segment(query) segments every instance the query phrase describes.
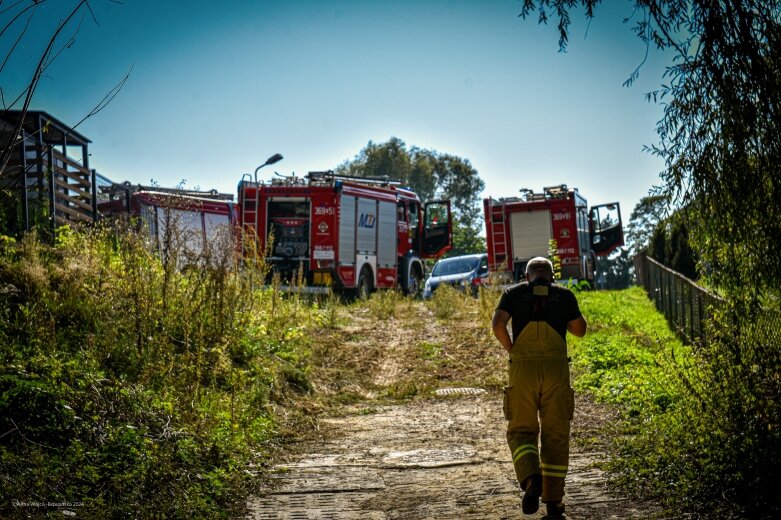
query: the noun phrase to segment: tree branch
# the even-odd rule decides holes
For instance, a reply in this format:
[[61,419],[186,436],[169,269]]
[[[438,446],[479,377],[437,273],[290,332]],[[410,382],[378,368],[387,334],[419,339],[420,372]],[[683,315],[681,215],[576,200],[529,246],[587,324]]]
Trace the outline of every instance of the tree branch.
[[42,73],[44,64],[60,34],[70,21],[88,0],[81,0],[73,9],[65,20],[59,23],[57,28],[51,37],[47,46],[42,54],[32,78],[26,89],[26,94],[24,103],[16,125],[10,136],[9,143],[0,156],[0,177],[4,174],[13,151],[15,143],[21,132],[26,115],[34,93],[36,89]]
[[[21,40],[27,31],[29,27],[30,22],[35,13],[35,9],[33,9],[28,18],[23,29],[19,35],[11,48],[8,52],[3,62],[0,66],[0,72],[2,72],[11,56]],[[4,103],[4,98],[3,100],[3,109],[8,110]]]

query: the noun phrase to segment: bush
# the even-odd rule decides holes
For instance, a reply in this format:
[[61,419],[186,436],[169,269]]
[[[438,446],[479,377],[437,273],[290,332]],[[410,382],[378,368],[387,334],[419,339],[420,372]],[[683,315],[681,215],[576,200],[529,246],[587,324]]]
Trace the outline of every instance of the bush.
[[760,316],[743,314],[736,308],[724,309],[713,323],[709,343],[692,347],[682,346],[640,288],[623,291],[581,292],[578,297],[591,329],[585,338],[571,340],[576,388],[590,393],[603,401],[618,405],[623,412],[623,435],[613,435],[614,449],[619,455],[610,464],[616,482],[696,518],[776,518],[781,512],[775,488],[781,464],[779,358],[779,314],[771,309]]
[[464,313],[466,309],[472,306],[472,298],[465,291],[461,291],[448,284],[441,284],[434,292],[432,298],[427,300],[428,306],[432,311],[437,319],[442,320],[447,320]]
[[[691,361],[673,371],[682,402],[668,414],[659,417],[626,448],[638,462],[625,471],[626,478],[635,478],[640,472],[651,471],[660,477],[651,490],[672,504],[682,506],[699,517],[742,518],[777,518],[781,513],[781,502],[777,493],[781,462],[781,398],[778,327],[781,322],[777,313],[770,312],[762,316],[743,316],[733,308],[720,313],[713,324],[709,341],[696,349]],[[662,482],[673,482],[672,486],[663,486]]]
[[231,517],[243,511],[248,476],[243,469],[262,466],[280,426],[269,405],[310,391],[308,364],[310,331],[329,321],[325,311],[300,298],[256,285],[266,277],[262,267],[239,270],[233,257],[209,252],[185,265],[172,253],[160,259],[136,233],[105,228],[79,233],[62,229],[53,248],[42,244],[31,234],[19,244],[4,240],[0,246],[0,444],[1,516],[47,514],[47,510],[13,509],[12,501],[84,502],[78,513],[86,516],[181,517]]

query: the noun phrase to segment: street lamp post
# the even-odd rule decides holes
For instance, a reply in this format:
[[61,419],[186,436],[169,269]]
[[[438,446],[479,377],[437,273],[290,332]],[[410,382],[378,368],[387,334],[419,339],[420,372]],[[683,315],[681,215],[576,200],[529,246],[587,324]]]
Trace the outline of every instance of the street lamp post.
[[276,163],[283,159],[283,155],[276,153],[268,158],[263,164],[259,166],[255,169],[254,178],[255,183],[257,183],[257,178],[258,172],[262,167]]

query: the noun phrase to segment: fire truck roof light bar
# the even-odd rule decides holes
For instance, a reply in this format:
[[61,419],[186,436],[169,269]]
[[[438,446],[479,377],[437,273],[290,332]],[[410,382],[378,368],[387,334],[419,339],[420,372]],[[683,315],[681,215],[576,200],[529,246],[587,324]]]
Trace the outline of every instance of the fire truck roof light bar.
[[367,184],[373,184],[385,186],[401,186],[401,181],[397,180],[392,180],[387,177],[381,178],[362,177],[339,175],[334,173],[332,169],[325,171],[310,171],[307,176],[310,181],[315,181],[328,182],[337,180]]

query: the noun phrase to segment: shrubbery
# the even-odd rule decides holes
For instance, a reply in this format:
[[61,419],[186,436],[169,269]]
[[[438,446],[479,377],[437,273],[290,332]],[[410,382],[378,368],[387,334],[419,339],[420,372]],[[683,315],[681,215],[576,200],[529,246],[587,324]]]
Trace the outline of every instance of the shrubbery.
[[261,466],[284,429],[272,412],[274,405],[311,389],[308,377],[308,344],[312,331],[327,324],[330,310],[258,285],[264,269],[237,269],[232,255],[206,250],[197,267],[188,267],[172,253],[160,260],[136,234],[100,228],[83,235],[71,232],[63,228],[54,247],[45,246],[30,235],[18,245],[6,239],[0,247],[0,436],[0,516],[47,514],[47,509],[15,509],[12,501],[83,502],[79,515],[185,518],[230,516],[244,507],[240,490],[254,467]]
[[603,401],[617,404],[623,411],[622,435],[614,437],[616,455],[611,463],[617,482],[698,518],[774,518],[781,514],[776,488],[781,464],[781,439],[779,435],[781,400],[779,379],[778,314],[768,310],[763,318],[735,322],[735,310],[724,309],[713,325],[709,343],[691,348],[679,343],[641,289],[634,288],[627,291],[579,293],[581,308],[589,320],[591,331],[585,338],[572,340],[577,389],[588,391]]
[[[264,264],[238,269],[233,258],[208,251],[196,260],[166,254],[161,260],[134,234],[99,228],[85,235],[62,230],[54,247],[44,246],[31,235],[18,244],[3,238],[0,244],[0,517],[47,515],[51,509],[13,508],[14,501],[83,502],[79,515],[184,518],[231,517],[242,513],[249,480],[288,433],[302,434],[313,421],[308,411],[296,412],[299,398],[319,386],[337,402],[369,379],[380,358],[401,354],[385,345],[363,345],[360,330],[336,331],[339,312],[364,316],[364,326],[419,327],[421,323],[442,329],[440,341],[419,340],[415,357],[394,360],[405,372],[385,397],[425,395],[441,384],[501,388],[506,361],[490,334],[490,323],[500,292],[482,287],[477,299],[444,285],[423,305],[392,291],[377,292],[368,300],[341,307],[334,296],[314,302],[297,293],[283,294],[273,285],[266,288]],[[768,518],[780,512],[774,487],[780,466],[778,308],[764,301],[761,319],[734,319],[747,311],[727,308],[714,326],[709,344],[697,347],[682,346],[640,288],[623,291],[579,292],[578,299],[591,327],[585,339],[570,338],[575,386],[622,410],[622,425],[612,425],[613,469],[619,483],[659,498],[664,504],[701,516]],[[283,409],[284,421],[274,412]]]

